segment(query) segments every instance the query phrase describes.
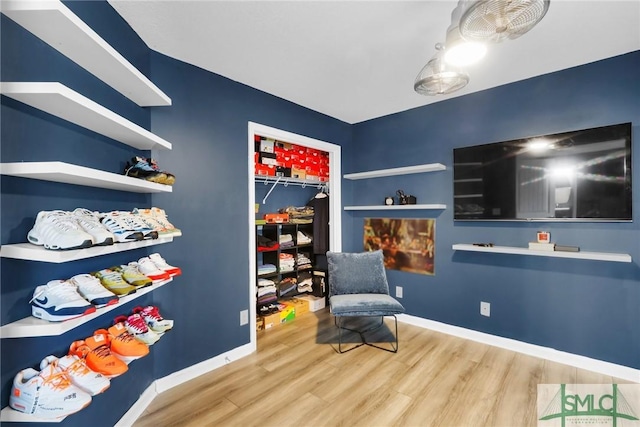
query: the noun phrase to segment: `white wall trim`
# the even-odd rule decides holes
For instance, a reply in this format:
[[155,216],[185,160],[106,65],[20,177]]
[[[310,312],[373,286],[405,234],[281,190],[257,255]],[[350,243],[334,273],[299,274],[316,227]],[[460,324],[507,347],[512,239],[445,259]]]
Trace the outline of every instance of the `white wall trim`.
[[489,345],[571,366],[638,383],[640,382],[640,370],[558,350],[498,336],[414,316],[403,314],[398,316],[398,321],[431,330]]
[[255,146],[254,138],[255,134],[324,151],[329,153],[330,174],[328,183],[331,196],[329,200],[330,219],[329,238],[329,249],[339,253],[342,249],[342,211],[341,188],[342,179],[341,164],[341,146],[253,122],[248,122],[248,187],[249,199],[248,203],[249,219],[248,229],[250,229],[248,247],[249,271],[248,283],[250,283],[249,309],[250,343],[255,346],[257,342],[256,323],[256,252],[254,226],[255,210],[255,168],[253,155]]
[[221,367],[234,361],[238,360],[251,354],[256,351],[255,345],[249,343],[234,349],[170,374],[151,383],[147,389],[142,393],[140,397],[115,425],[115,427],[127,427],[133,425],[138,418],[142,415],[148,406],[155,398],[159,394],[170,389]]

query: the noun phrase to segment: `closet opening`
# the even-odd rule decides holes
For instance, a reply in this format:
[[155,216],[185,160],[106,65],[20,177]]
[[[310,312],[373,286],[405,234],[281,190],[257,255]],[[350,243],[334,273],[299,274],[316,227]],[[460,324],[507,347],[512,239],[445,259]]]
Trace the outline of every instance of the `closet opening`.
[[[274,298],[300,295],[307,296],[320,302],[319,289],[326,263],[324,251],[341,251],[341,146],[256,123],[248,122],[249,226],[249,321],[251,350],[255,352],[257,341],[257,322],[266,318],[259,315],[260,309],[268,316],[268,310]],[[328,283],[324,280],[324,289],[328,292]]]

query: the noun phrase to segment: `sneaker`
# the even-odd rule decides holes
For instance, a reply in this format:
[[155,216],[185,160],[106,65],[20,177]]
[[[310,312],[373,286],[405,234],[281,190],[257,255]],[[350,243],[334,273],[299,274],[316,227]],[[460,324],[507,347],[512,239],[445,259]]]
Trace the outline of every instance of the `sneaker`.
[[100,221],[98,214],[84,208],[76,208],[74,211],[69,213],[76,221],[84,231],[92,235],[94,241],[94,245],[99,246],[106,246],[114,244],[115,237]]
[[49,369],[39,372],[29,367],[19,372],[14,378],[9,403],[10,407],[20,412],[46,419],[51,419],[64,417],[77,412],[90,404],[91,396],[72,384],[71,380],[65,372],[54,372]]
[[41,246],[51,250],[63,250],[87,248],[93,246],[94,242],[92,235],[83,230],[73,218],[64,211],[56,210],[54,211],[42,211],[38,213],[33,227],[28,233],[27,238],[30,243]]
[[163,184],[168,185],[173,185],[175,182],[175,175],[165,171],[160,170],[159,166],[155,160],[150,158],[151,159],[147,159],[147,162],[150,167],[155,171],[159,172],[165,175],[166,177],[163,183]]
[[81,389],[92,396],[102,393],[110,386],[110,380],[99,373],[93,371],[88,368],[84,360],[74,355],[67,355],[59,359],[51,354],[41,361],[40,366],[40,370],[51,369],[57,372],[65,372],[69,377],[73,385]]
[[121,219],[127,224],[128,228],[142,233],[144,239],[158,239],[159,234],[154,228],[149,226],[148,224],[141,220],[139,216],[126,211],[120,211],[116,214],[120,215]]
[[136,287],[136,288],[140,288],[153,285],[152,279],[141,273],[136,266],[132,265],[121,265],[117,266],[111,267],[111,270],[119,272],[124,280],[129,284]]
[[154,217],[146,215],[141,215],[134,212],[131,214],[135,215],[138,219],[146,224],[146,226],[152,229],[158,233],[158,238],[166,238],[175,236],[173,230],[166,229],[161,223],[157,221]]
[[138,306],[132,310],[134,314],[138,314],[142,317],[149,328],[155,332],[159,333],[163,333],[173,328],[174,320],[164,319],[161,315],[157,307],[152,306],[142,307]]
[[141,179],[148,181],[162,184],[166,182],[167,176],[163,172],[154,170],[144,157],[133,157],[130,164],[128,161],[124,170],[124,175]]
[[111,292],[119,296],[123,296],[135,293],[137,288],[125,281],[120,272],[109,269],[104,269],[97,272],[93,272],[90,274],[99,279],[102,285]]
[[141,231],[131,228],[130,224],[124,220],[118,212],[112,212],[110,213],[102,214],[101,223],[115,236],[115,241],[120,243],[125,242],[144,240],[144,235]]
[[70,347],[69,354],[77,356],[85,360],[88,367],[92,370],[99,373],[108,378],[116,377],[124,373],[128,370],[127,364],[115,356],[110,350],[108,339],[104,334],[99,334],[87,338],[83,340],[73,342]]
[[154,220],[161,224],[164,228],[171,231],[173,237],[177,237],[183,235],[180,229],[176,228],[173,224],[168,221],[165,211],[162,209],[153,207],[149,209],[136,208],[133,210],[134,214],[150,216],[154,218]]
[[128,264],[136,267],[143,274],[148,277],[155,282],[165,280],[167,280],[171,278],[170,274],[163,270],[159,269],[151,259],[147,257],[144,257],[139,259],[137,263],[135,262],[131,262]]
[[133,314],[127,317],[121,316],[114,319],[115,324],[122,322],[129,333],[136,339],[141,342],[150,346],[157,342],[161,337],[154,331],[149,328],[143,318],[140,314]]
[[[150,218],[154,222],[160,226],[163,231],[161,234],[164,237],[177,237],[182,236],[182,232],[167,220],[167,218],[162,209],[154,208],[149,209],[135,208],[132,213],[139,216],[143,218]],[[157,211],[153,211],[152,209],[157,209]]]
[[77,292],[86,300],[97,307],[101,307],[116,304],[119,302],[118,297],[112,292],[107,289],[101,284],[100,279],[89,274],[80,274],[72,277],[69,281],[76,286]]
[[36,288],[30,303],[32,307],[32,315],[37,318],[54,322],[67,320],[95,312],[96,308],[87,301],[78,293],[75,285],[68,281],[58,280],[52,280],[45,285],[41,285]]
[[172,277],[176,276],[181,275],[181,270],[179,267],[175,267],[168,264],[165,260],[159,253],[152,253],[148,258],[154,263],[157,268],[166,272]]
[[128,332],[123,323],[119,322],[109,328],[108,330],[102,329],[95,331],[94,335],[105,335],[105,337],[109,343],[111,352],[119,359],[128,364],[132,361],[145,356],[149,353],[149,347],[145,344],[137,340]]

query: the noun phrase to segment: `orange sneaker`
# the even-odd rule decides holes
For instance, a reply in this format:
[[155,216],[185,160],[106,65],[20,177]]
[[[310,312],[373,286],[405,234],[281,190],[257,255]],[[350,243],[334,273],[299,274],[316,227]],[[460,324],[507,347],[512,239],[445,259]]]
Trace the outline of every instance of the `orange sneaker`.
[[71,344],[69,353],[85,359],[87,366],[92,370],[100,373],[108,378],[112,378],[120,375],[127,371],[128,367],[126,363],[119,359],[110,351],[109,344],[109,337],[104,335],[94,335],[84,340],[76,341]]
[[135,339],[126,329],[122,322],[118,322],[109,328],[108,330],[102,329],[95,331],[94,335],[98,335],[100,334],[109,336],[110,346],[112,353],[118,358],[128,364],[132,361],[145,356],[149,353],[149,347],[145,344]]

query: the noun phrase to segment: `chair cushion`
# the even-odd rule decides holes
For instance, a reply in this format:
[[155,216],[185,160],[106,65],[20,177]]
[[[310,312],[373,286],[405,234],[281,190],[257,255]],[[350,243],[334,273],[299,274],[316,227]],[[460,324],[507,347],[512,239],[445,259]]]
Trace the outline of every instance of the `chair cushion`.
[[327,252],[328,272],[328,277],[331,295],[369,293],[390,294],[386,276],[382,251],[378,251],[358,253],[349,253]]
[[330,297],[330,311],[335,316],[381,316],[404,313],[405,309],[398,301],[389,295],[381,294],[346,294],[344,295],[335,295]]

